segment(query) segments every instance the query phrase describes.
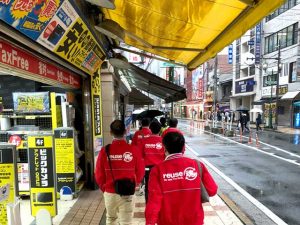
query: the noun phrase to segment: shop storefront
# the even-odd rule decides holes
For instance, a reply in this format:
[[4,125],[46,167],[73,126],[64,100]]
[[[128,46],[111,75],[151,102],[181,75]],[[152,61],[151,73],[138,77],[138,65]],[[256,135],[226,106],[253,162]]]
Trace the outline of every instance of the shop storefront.
[[[80,112],[82,109],[82,103],[76,99],[82,99],[81,90],[82,78],[79,76],[63,68],[56,65],[50,61],[37,56],[4,39],[0,39],[0,50],[1,54],[0,61],[0,69],[1,73],[0,86],[0,95],[2,98],[2,112],[0,112],[0,141],[16,145],[17,153],[18,179],[19,190],[18,195],[29,195],[30,183],[29,168],[34,161],[31,162],[28,158],[28,136],[33,134],[41,136],[53,135],[54,130],[58,127],[72,127],[76,130],[76,134],[83,133],[83,126],[77,125],[82,123],[82,116]],[[74,169],[78,172],[77,179],[78,183],[83,173],[82,168],[84,169],[84,162],[80,162],[82,155],[83,143],[78,141],[78,134],[74,138],[74,146],[73,159],[75,156],[75,152],[79,156],[77,160],[79,162]]]

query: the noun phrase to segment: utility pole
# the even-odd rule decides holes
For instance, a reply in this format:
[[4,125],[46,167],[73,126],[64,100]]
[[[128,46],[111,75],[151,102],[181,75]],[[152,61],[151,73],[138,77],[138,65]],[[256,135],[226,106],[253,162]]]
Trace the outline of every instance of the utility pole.
[[277,67],[277,71],[276,88],[276,103],[275,110],[276,108],[275,115],[275,125],[274,129],[277,129],[278,123],[278,105],[279,89],[279,81],[281,70],[281,44],[279,39],[278,42],[278,52]]

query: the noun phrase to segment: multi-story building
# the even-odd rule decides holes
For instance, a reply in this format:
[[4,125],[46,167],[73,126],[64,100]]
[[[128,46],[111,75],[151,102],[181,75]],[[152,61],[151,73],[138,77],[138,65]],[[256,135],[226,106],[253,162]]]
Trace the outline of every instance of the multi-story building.
[[[300,128],[300,63],[299,55],[300,51],[299,38],[299,28],[300,14],[298,13],[300,9],[300,0],[287,0],[285,4],[275,11],[270,15],[266,17],[263,26],[264,31],[263,38],[264,36],[263,63],[264,67],[262,81],[262,99],[268,99],[272,96],[273,108],[276,108],[276,99],[277,97],[278,109],[278,125],[290,126],[293,127]],[[268,108],[269,107],[268,103],[264,103],[264,115],[267,119],[269,113]],[[272,110],[273,118],[276,118],[276,110]],[[276,86],[278,86],[278,91],[276,94]],[[272,121],[276,124],[276,120]]]

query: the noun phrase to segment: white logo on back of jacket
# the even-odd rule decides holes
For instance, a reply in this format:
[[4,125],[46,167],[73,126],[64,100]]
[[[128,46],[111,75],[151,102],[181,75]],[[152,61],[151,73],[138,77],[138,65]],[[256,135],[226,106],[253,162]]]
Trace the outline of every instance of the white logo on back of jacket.
[[167,173],[163,174],[163,177],[164,181],[171,181],[185,179],[191,181],[196,179],[198,175],[195,168],[191,167],[187,167],[182,173],[182,171],[171,173]]
[[131,162],[133,160],[133,156],[131,152],[126,152],[122,155],[110,155],[110,159],[113,160],[117,161],[116,160],[120,161],[122,160],[126,162]]
[[145,148],[147,148],[158,149],[158,150],[162,149],[162,144],[158,142],[159,143],[153,144],[145,144]]
[[132,153],[130,152],[125,152],[123,155],[123,159],[125,162],[129,162],[132,161],[133,157]]

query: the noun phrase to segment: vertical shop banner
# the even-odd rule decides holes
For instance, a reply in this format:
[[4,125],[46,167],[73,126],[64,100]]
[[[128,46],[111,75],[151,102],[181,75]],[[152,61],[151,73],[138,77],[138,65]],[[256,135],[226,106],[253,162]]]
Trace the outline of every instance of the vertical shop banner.
[[101,85],[100,70],[98,70],[93,76],[91,80],[92,100],[92,104],[93,124],[93,135],[94,149],[94,153],[95,159],[96,159],[103,145],[102,123],[102,115],[103,117],[102,110],[102,102],[101,89]]
[[203,82],[204,73],[203,75],[203,67],[202,65],[196,69],[192,71],[192,91],[193,89],[192,96],[192,100],[198,100],[203,99],[204,95]]
[[255,64],[260,64],[261,58],[261,44],[262,28],[262,23],[260,23],[256,25],[255,43]]
[[17,30],[33,40],[36,41],[45,47],[54,52],[80,69],[92,75],[98,68],[104,59],[105,55],[103,50],[86,24],[82,19],[76,6],[72,1],[64,0],[41,0],[37,1],[27,0],[18,0],[12,1],[6,0],[4,1],[0,1],[1,12],[0,13],[0,20],[2,20],[13,27]]
[[124,123],[125,121],[126,135],[127,136],[131,135],[130,134],[130,130],[132,122],[132,115],[134,107],[134,105],[130,105],[126,104],[125,119]]
[[8,224],[7,215],[7,204],[16,202],[15,201],[16,195],[18,187],[17,176],[16,162],[15,153],[16,150],[14,145],[8,145],[0,144],[0,224],[2,225],[6,225]]
[[56,178],[54,168],[53,140],[52,135],[28,136],[28,156],[29,162],[30,184],[30,191],[31,213],[32,216],[36,216],[37,212],[41,209],[45,209],[49,211],[50,215],[53,216],[57,215],[57,204],[55,182]]
[[233,45],[232,44],[228,46],[228,64],[232,64],[233,62]]
[[74,194],[76,189],[75,184],[75,159],[74,136],[74,130],[71,128],[59,128],[54,130],[55,159],[56,170],[57,182],[57,192],[60,192],[61,188],[65,187],[69,187]]

